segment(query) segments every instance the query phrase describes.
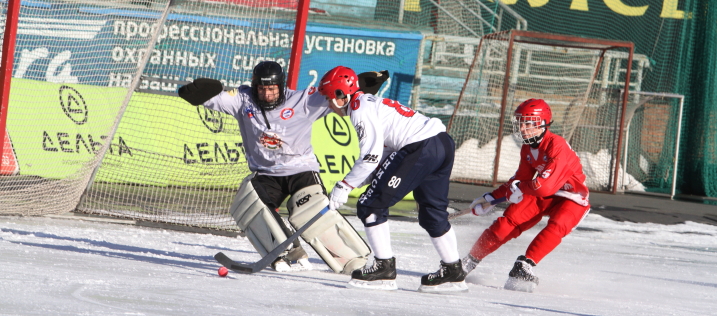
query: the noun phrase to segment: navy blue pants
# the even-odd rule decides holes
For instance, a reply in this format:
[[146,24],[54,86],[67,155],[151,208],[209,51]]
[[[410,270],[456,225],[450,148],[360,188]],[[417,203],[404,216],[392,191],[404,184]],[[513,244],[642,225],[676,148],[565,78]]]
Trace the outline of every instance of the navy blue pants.
[[[386,222],[389,214],[389,208],[405,197],[409,192],[413,191],[414,197],[419,206],[418,215],[419,225],[426,230],[431,237],[439,237],[445,234],[451,227],[447,219],[449,180],[453,165],[455,152],[455,143],[447,133],[443,132],[424,140],[407,145],[385,158],[372,176],[371,182],[364,193],[360,195],[357,207],[357,215],[367,228]],[[367,224],[365,219],[372,214],[376,214],[376,221]]]

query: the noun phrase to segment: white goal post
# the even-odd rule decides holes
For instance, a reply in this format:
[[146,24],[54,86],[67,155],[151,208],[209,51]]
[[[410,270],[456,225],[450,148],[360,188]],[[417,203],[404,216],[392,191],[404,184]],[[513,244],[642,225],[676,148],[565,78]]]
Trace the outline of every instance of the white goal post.
[[[677,171],[679,166],[680,144],[682,125],[684,100],[685,96],[678,94],[637,91],[629,91],[629,101],[626,116],[625,139],[621,170],[621,191],[664,196],[673,199],[676,193]],[[641,187],[637,188],[630,179],[634,179]]]

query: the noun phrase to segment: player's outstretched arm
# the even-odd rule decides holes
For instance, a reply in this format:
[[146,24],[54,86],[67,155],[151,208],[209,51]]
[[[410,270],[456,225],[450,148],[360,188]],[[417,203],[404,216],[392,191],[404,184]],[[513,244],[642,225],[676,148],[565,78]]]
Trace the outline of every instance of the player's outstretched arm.
[[204,78],[198,78],[192,82],[179,88],[178,91],[178,95],[192,105],[200,105],[204,103],[222,92],[223,86],[219,80]]

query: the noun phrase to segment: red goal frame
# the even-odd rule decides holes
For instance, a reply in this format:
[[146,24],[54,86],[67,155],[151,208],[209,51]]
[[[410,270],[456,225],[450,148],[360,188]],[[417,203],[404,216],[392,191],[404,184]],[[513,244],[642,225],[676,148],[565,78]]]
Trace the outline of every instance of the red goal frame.
[[[503,40],[508,41],[505,72],[502,93],[498,134],[503,136],[507,106],[507,100],[510,88],[511,63],[513,58],[513,47],[515,43],[535,44],[567,48],[578,48],[598,50],[602,51],[595,70],[596,76],[602,64],[606,50],[627,49],[629,53],[623,91],[629,91],[634,51],[634,43],[623,41],[600,39],[530,31],[510,30],[484,35],[477,49],[472,63],[447,128],[450,132],[455,117],[463,99],[467,86],[480,55],[482,46],[486,39],[493,40]],[[619,161],[625,130],[624,123],[628,99],[628,93],[623,93],[621,97],[620,110],[620,121],[618,130],[617,145],[615,156],[616,162]],[[498,137],[491,185],[495,187],[498,183],[498,168],[502,141],[502,137]],[[610,193],[617,194],[619,169],[616,163],[614,168],[613,181]]]

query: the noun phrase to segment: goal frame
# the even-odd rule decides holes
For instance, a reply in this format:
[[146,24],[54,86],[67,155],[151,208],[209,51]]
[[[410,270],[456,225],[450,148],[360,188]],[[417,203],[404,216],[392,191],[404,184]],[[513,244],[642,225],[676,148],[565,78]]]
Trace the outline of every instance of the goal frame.
[[3,37],[2,54],[2,58],[0,61],[0,169],[2,169],[3,162],[6,155],[12,155],[12,153],[4,153],[6,133],[6,125],[9,99],[13,68],[14,56],[19,14],[21,4],[21,0],[9,0],[7,3],[7,9],[5,29]]
[[[631,191],[626,188],[621,189],[625,192],[640,194],[660,196],[668,197],[673,201],[676,194],[677,173],[677,169],[679,165],[680,143],[685,96],[681,94],[667,93],[636,91],[629,91],[626,94],[624,89],[621,92],[622,95],[628,95],[632,94],[642,96],[651,96],[669,98],[673,98],[679,100],[676,133],[674,141],[675,151],[672,158],[673,159],[672,168],[672,181],[669,194],[663,193],[651,193],[636,191]],[[622,164],[623,170],[622,179],[623,187],[625,187],[625,179],[627,175],[629,145],[629,133],[630,125],[634,117],[630,115],[630,117],[625,127],[625,136],[623,160]]]
[[[486,39],[495,40],[504,40],[508,41],[504,79],[500,104],[500,111],[498,135],[503,135],[506,115],[507,103],[510,87],[514,43],[535,44],[566,48],[576,48],[602,50],[591,81],[594,81],[601,67],[606,51],[617,49],[628,49],[627,70],[625,76],[624,91],[629,91],[634,51],[634,43],[623,41],[600,39],[522,30],[510,30],[484,35],[475,52],[474,58],[465,81],[458,98],[453,114],[448,123],[447,129],[450,130],[463,98],[477,61],[480,59],[481,49]],[[619,170],[617,166],[623,145],[625,118],[628,100],[628,93],[622,93],[620,107],[620,121],[618,125],[618,132],[616,152],[614,158],[615,162],[613,174],[613,181],[610,192],[617,195]],[[491,186],[495,187],[498,183],[498,171],[502,141],[502,137],[497,137],[496,150]]]

